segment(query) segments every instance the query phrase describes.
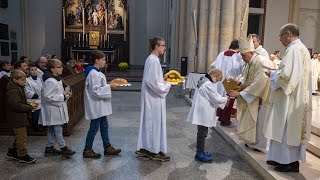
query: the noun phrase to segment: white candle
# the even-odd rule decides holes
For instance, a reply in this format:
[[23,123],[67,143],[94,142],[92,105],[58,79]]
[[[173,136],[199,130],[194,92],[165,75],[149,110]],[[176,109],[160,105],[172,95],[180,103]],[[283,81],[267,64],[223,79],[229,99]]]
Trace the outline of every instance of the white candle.
[[79,39],[79,48],[80,46],[80,39],[81,35],[79,33],[78,41]]

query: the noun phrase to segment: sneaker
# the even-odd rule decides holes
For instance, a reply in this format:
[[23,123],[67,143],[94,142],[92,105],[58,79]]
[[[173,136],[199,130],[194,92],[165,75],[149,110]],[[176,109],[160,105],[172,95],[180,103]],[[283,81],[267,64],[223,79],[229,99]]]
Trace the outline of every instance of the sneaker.
[[151,161],[152,160],[155,161],[159,161],[163,162],[168,161],[170,160],[170,156],[169,159],[164,156],[163,156],[158,153],[159,154],[151,153],[149,157]]
[[44,154],[45,157],[56,156],[61,154],[61,151],[58,150],[53,146],[49,147],[46,147]]
[[22,163],[27,163],[28,164],[33,163],[37,160],[36,159],[31,157],[27,154],[27,155],[20,157],[19,158],[19,162]]
[[66,146],[62,148],[61,149],[61,155],[65,157],[69,157],[73,156],[76,152]]
[[138,157],[149,157],[150,153],[148,150],[144,149],[139,149],[141,150],[135,151],[135,155],[136,153]]
[[104,155],[118,155],[121,151],[121,149],[116,149],[110,145],[106,147],[105,147],[104,151]]
[[100,153],[96,153],[91,149],[85,149],[83,152],[83,158],[92,158],[96,159],[101,157],[101,154]]
[[163,152],[159,152],[159,155],[162,156],[163,159],[166,159],[170,160],[170,156],[168,156],[164,153]]
[[212,157],[212,154],[208,152],[204,152],[205,154],[205,156]]
[[20,160],[19,159],[17,152],[17,149],[15,148],[11,149],[13,148],[9,148],[7,153],[5,157],[8,159],[16,160]]
[[210,156],[206,156],[205,152],[200,152],[198,150],[195,156],[195,160],[197,161],[200,161],[206,163],[211,163],[213,160],[214,159]]

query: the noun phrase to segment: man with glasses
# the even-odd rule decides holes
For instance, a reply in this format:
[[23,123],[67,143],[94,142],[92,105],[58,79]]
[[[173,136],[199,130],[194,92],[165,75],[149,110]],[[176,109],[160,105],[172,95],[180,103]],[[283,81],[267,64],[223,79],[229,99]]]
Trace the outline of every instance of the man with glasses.
[[246,64],[247,64],[245,69],[241,86],[242,91],[229,91],[229,95],[232,97],[237,97],[237,118],[239,122],[237,132],[241,139],[245,141],[245,146],[256,151],[264,152],[268,151],[266,149],[267,141],[263,134],[264,121],[265,119],[264,117],[268,102],[270,84],[269,79],[264,73],[266,65],[265,58],[261,55],[256,53],[251,36],[247,39],[239,38],[239,43],[241,55]]
[[271,140],[266,163],[274,166],[276,171],[285,172],[299,172],[299,160],[306,161],[306,144],[310,139],[312,112],[312,86],[311,67],[310,54],[308,50],[299,38],[299,29],[297,25],[293,24],[285,24],[280,30],[279,38],[280,38],[281,43],[287,48],[283,56],[278,70],[271,70],[265,73],[270,76],[271,86],[271,90],[268,108],[267,109],[266,116],[265,137]]

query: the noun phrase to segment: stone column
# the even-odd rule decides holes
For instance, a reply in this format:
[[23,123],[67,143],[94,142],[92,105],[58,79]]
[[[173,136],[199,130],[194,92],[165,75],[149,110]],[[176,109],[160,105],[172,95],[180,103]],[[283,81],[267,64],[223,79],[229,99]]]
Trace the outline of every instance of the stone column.
[[22,35],[22,39],[23,55],[30,57],[29,43],[29,25],[28,27],[29,21],[28,6],[28,2],[24,0],[21,0],[21,14],[22,14],[21,18]]
[[[195,10],[197,16],[198,12],[198,0],[188,0],[188,8],[186,16],[186,19],[190,19],[186,21],[187,23],[187,30],[186,28],[187,34],[186,42],[187,46],[187,50],[188,54],[187,55],[189,59],[188,64],[188,72],[194,72],[195,70],[194,62],[195,58],[196,44],[195,33],[197,33],[197,28],[195,31],[193,20],[193,14]],[[197,23],[199,23],[198,20]]]
[[240,36],[243,37],[247,37],[248,22],[249,6],[249,0],[242,0],[241,9],[242,13],[241,11],[241,19],[240,32]]
[[240,35],[241,19],[242,2],[242,1],[243,0],[236,0],[235,3],[235,9],[234,20],[234,24],[233,39],[237,39]]
[[180,45],[179,40],[179,34],[180,28],[179,30],[179,25],[181,22],[179,15],[180,8],[179,7],[180,1],[173,1],[172,4],[172,9],[171,13],[173,14],[170,16],[174,18],[172,18],[171,27],[171,39],[170,50],[171,48],[170,55],[170,67],[174,67],[177,66],[178,54],[178,50]]
[[212,68],[210,66],[211,64],[216,58],[219,52],[218,53],[219,41],[219,37],[220,13],[219,15],[220,9],[220,4],[221,0],[210,0],[209,3],[208,7],[209,7],[208,27],[207,39],[208,39],[207,47],[208,45],[207,52],[207,56],[206,54],[207,59],[206,66],[206,71],[208,71]]
[[181,66],[180,58],[183,56],[187,56],[187,52],[188,52],[186,43],[187,35],[186,31],[187,27],[186,25],[187,25],[186,21],[190,21],[190,16],[187,12],[187,5],[188,5],[187,1],[183,0],[180,0],[180,13],[179,34],[178,45],[179,43],[178,55],[177,59],[175,60],[179,62],[178,64],[180,68]]
[[300,9],[300,0],[290,0],[289,13],[289,17],[288,21],[289,23],[293,23],[299,25],[299,21]]
[[220,29],[219,52],[226,50],[229,46],[231,41],[233,40],[234,31],[234,27],[235,7],[235,0],[222,0],[221,3],[221,16]]
[[208,41],[207,43],[208,36],[207,31],[208,33],[208,10],[209,0],[203,0],[199,1],[199,10],[198,17],[199,23],[198,42],[198,55],[197,68],[197,72],[204,73],[206,72],[207,57],[207,53]]

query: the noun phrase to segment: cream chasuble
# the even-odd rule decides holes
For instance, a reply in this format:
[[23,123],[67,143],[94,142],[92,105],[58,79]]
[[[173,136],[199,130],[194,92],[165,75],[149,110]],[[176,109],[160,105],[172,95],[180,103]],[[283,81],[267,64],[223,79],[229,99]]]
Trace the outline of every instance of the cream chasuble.
[[[312,79],[310,55],[308,49],[302,44],[300,40],[294,40],[287,48],[281,61],[279,68],[275,73],[276,79],[274,80],[277,87],[273,88],[273,84],[271,84],[273,89],[271,92],[268,106],[266,114],[265,128],[264,130],[266,138],[291,146],[300,146],[300,143],[304,144],[308,142],[310,138],[312,113],[311,111],[312,103],[312,98],[311,94],[312,88]],[[284,134],[286,132],[286,142],[282,142]],[[286,126],[287,130],[283,130]]]
[[[262,102],[261,106],[266,107],[269,94],[270,85],[269,78],[265,74],[263,66],[268,66],[264,60],[264,57],[260,55],[254,54],[254,56],[247,65],[244,72],[243,81],[243,88],[242,92],[243,92],[254,97],[253,101],[249,104],[243,97],[239,96],[237,99],[237,119],[239,120],[239,124],[237,130],[239,136],[247,143],[253,144],[257,143],[256,137],[257,133],[256,131],[257,127],[258,112],[259,108],[259,102]],[[260,119],[263,123],[264,118]]]

